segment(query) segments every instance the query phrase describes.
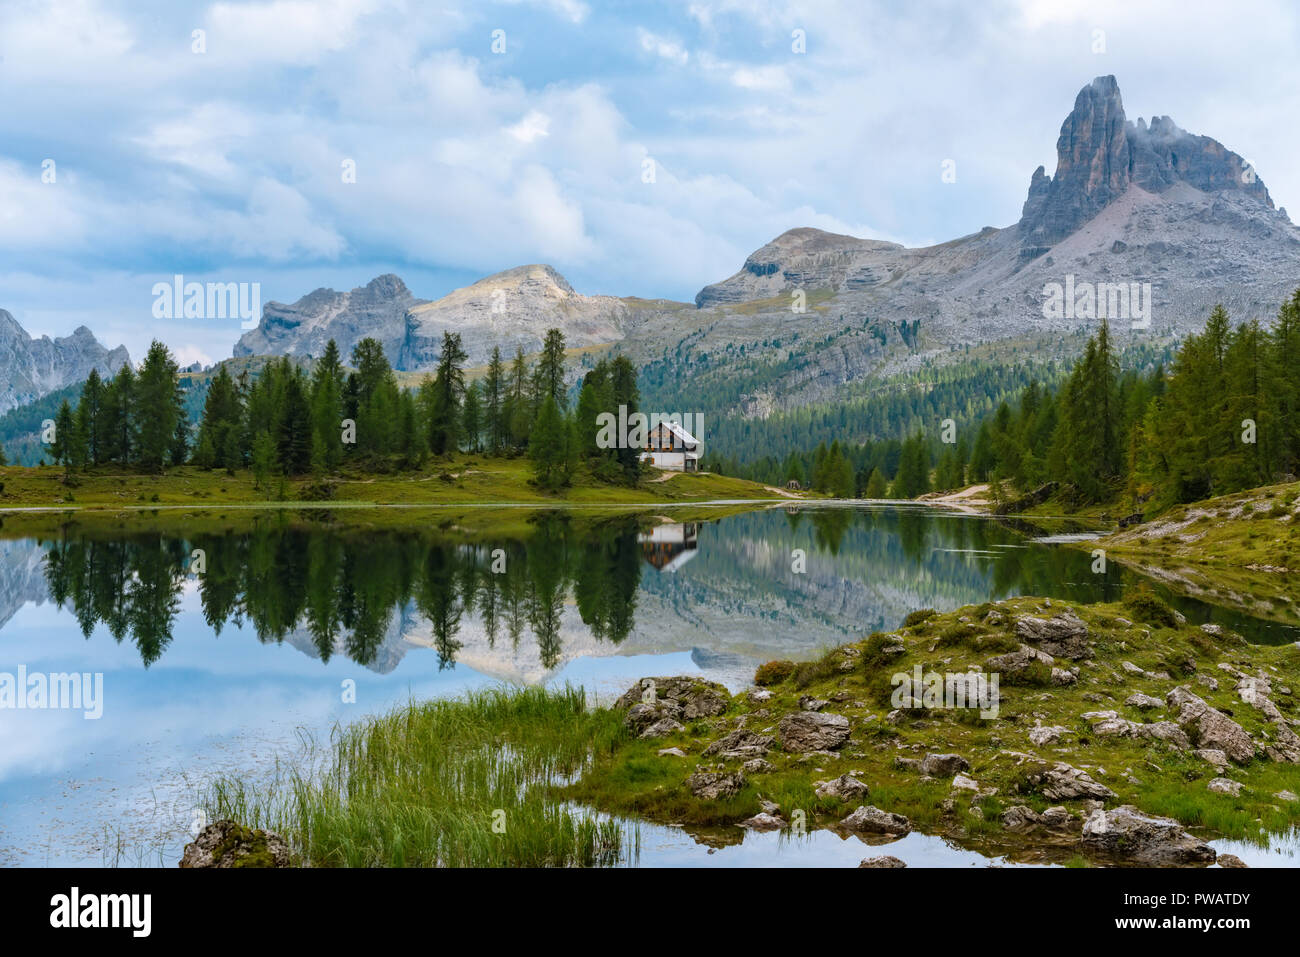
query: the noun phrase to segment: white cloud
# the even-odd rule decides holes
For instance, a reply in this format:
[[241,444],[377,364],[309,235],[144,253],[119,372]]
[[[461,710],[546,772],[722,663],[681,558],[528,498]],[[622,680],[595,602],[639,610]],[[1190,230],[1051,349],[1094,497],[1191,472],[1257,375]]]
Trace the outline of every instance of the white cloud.
[[549,135],[550,118],[545,114],[537,110],[532,110],[518,123],[505,129],[507,133],[522,143],[532,143]]
[[643,28],[638,27],[638,39],[642,50],[664,59],[683,65],[687,63],[690,57],[688,51],[678,42],[661,37]]

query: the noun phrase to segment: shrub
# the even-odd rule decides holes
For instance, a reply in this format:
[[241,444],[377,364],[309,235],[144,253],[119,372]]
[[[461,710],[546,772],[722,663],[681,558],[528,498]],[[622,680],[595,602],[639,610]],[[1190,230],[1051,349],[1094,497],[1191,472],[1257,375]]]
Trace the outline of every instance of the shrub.
[[927,608],[914,611],[908,614],[904,620],[904,627],[911,627],[922,623],[936,616],[938,612],[931,608]]
[[1179,624],[1174,610],[1145,584],[1142,584],[1126,593],[1122,605],[1138,620],[1161,627],[1176,628]]
[[754,682],[757,686],[763,687],[782,683],[794,673],[796,666],[794,662],[787,660],[773,660],[759,666],[755,673]]

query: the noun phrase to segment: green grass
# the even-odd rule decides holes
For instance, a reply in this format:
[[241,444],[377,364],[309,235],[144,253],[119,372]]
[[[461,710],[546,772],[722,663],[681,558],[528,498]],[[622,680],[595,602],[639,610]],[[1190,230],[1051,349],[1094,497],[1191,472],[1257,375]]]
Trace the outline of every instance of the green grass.
[[579,772],[595,752],[608,752],[625,737],[619,714],[589,708],[582,690],[556,690],[478,691],[458,700],[414,704],[341,730],[329,751],[282,774],[268,788],[255,788],[235,778],[216,781],[203,804],[211,819],[229,818],[282,833],[302,862],[313,866],[470,867],[588,866],[610,864],[636,852],[636,833],[621,823],[572,806],[557,796],[556,785]]

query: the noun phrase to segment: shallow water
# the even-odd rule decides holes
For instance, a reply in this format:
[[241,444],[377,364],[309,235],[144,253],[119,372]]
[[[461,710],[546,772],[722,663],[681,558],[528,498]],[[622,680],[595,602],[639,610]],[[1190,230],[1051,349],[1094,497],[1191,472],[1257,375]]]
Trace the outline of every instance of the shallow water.
[[[430,517],[408,531],[301,531],[275,519],[240,535],[114,534],[0,541],[0,672],[103,674],[102,716],[90,720],[74,709],[0,710],[0,864],[175,864],[196,820],[195,799],[205,782],[225,774],[257,779],[298,751],[302,736],[325,741],[332,727],[406,702],[494,684],[578,684],[607,700],[643,676],[696,672],[738,690],[764,659],[812,657],[820,649],[898,624],[909,611],[927,606],[943,610],[1021,593],[1083,601],[1117,599],[1128,574],[1112,563],[1106,574],[1094,574],[1088,552],[1033,538],[982,517],[907,506],[758,511],[703,524],[664,524],[648,532],[629,517],[590,527],[562,511],[545,514],[528,541],[449,541]],[[880,851],[824,831],[797,841],[756,833],[712,851],[678,829],[643,826],[639,865],[855,864],[864,857],[889,852],[915,865],[980,866],[1000,862],[919,834]],[[1295,631],[1181,600],[1179,607],[1195,620],[1216,620],[1260,641],[1295,640]]]

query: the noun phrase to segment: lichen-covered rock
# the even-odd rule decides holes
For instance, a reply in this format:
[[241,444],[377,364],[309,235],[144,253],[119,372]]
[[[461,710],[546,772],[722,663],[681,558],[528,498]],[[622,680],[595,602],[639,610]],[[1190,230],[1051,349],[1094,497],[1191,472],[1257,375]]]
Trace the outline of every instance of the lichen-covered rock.
[[874,868],[891,869],[904,868],[907,866],[905,862],[898,858],[891,855],[884,855],[865,859],[860,862],[859,868]]
[[694,796],[706,800],[716,800],[732,797],[744,787],[746,779],[742,772],[696,772],[687,779],[686,784]]
[[677,719],[681,716],[682,710],[678,702],[663,700],[657,700],[649,702],[638,702],[629,707],[623,722],[633,733],[642,738],[662,737],[679,730],[683,727]]
[[654,700],[670,702],[680,707],[680,713],[672,716],[685,720],[720,715],[726,711],[730,696],[723,685],[691,676],[642,678],[618,699],[614,706],[621,709],[630,709],[639,703],[647,703]]
[[1016,621],[1016,634],[1023,641],[1038,646],[1050,655],[1076,660],[1089,657],[1092,653],[1088,640],[1089,630],[1087,624],[1072,611],[1066,610],[1051,618],[1040,618],[1026,615]]
[[1083,825],[1081,845],[1092,853],[1121,858],[1136,863],[1158,866],[1213,864],[1217,854],[1210,846],[1187,834],[1175,820],[1147,815],[1130,805],[1122,805],[1111,810],[1095,810]]
[[859,807],[841,821],[841,826],[847,830],[859,832],[904,835],[911,832],[911,823],[904,815],[884,811],[869,804]]
[[777,725],[777,735],[782,748],[788,752],[808,752],[839,749],[848,739],[850,732],[848,719],[840,714],[801,711],[785,715]]
[[949,778],[970,768],[969,760],[958,754],[932,754],[926,754],[921,761],[920,768],[921,773],[933,777],[940,777]]
[[191,843],[185,846],[179,866],[186,869],[196,868],[272,868],[292,866],[293,861],[287,842],[274,832],[250,828],[231,820],[221,820],[205,827]]

